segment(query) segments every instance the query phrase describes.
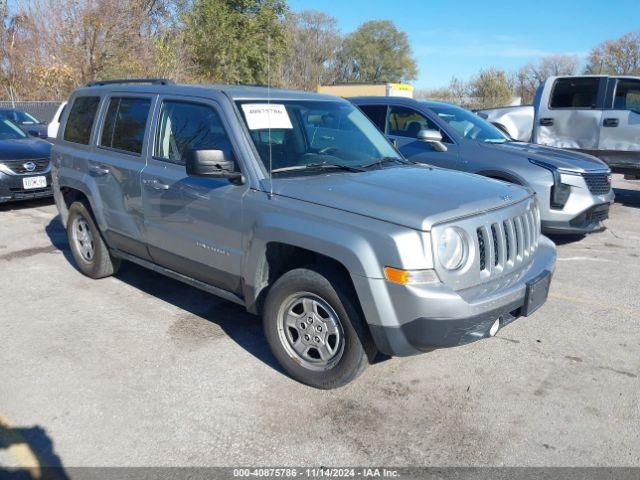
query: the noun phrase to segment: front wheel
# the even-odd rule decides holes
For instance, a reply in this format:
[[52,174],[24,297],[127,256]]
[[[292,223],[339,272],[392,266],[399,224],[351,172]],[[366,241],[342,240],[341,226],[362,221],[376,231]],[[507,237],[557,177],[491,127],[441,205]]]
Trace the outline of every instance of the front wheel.
[[275,282],[266,299],[263,320],[265,334],[273,354],[289,375],[298,381],[317,388],[327,389],[336,388],[346,384],[358,376],[368,363],[366,354],[361,341],[363,324],[357,308],[346,295],[348,290],[334,275],[306,268],[289,271]]

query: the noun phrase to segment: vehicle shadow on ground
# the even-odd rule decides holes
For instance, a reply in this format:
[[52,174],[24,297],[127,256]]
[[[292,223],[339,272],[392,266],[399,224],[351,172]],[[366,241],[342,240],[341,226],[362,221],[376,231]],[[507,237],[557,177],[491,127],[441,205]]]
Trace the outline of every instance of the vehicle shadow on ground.
[[[39,426],[28,427],[11,427],[0,422],[0,452],[11,457],[16,462],[25,464],[15,468],[0,467],[0,479],[27,479],[40,478],[44,480],[65,480],[69,478],[63,466],[60,458],[55,451],[53,441],[47,433],[45,429]],[[26,465],[34,460],[37,465]]]
[[[226,301],[201,290],[129,262],[124,262],[115,278],[151,296],[171,304],[185,312],[174,330],[175,335],[191,336],[191,338],[176,339],[182,342],[205,343],[211,336],[211,330],[196,327],[200,318],[216,325],[236,343],[262,362],[282,373],[283,371],[271,353],[265,339],[260,318],[247,312],[243,307],[232,302]],[[50,221],[45,230],[53,245],[63,253],[68,262],[76,268],[67,239],[66,232],[58,215]],[[192,338],[198,335],[202,338]]]
[[640,208],[640,190],[634,190],[618,188],[614,188],[615,198],[615,203],[634,208]]
[[31,200],[11,202],[4,203],[0,203],[0,212],[15,211],[44,206],[54,205],[53,197],[49,198],[37,199]]

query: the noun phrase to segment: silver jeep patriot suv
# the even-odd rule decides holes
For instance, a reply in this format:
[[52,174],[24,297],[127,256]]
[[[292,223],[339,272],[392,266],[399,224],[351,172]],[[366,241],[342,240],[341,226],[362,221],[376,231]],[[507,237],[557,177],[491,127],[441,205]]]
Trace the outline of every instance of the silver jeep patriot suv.
[[274,356],[291,377],[318,388],[336,388],[352,380],[379,354],[403,356],[467,343],[491,336],[519,316],[528,316],[545,302],[556,259],[554,244],[540,233],[540,215],[536,198],[529,189],[482,177],[413,163],[403,158],[365,115],[347,101],[329,96],[245,86],[181,86],[164,80],[95,82],[72,93],[52,154],[54,194],[78,269],[94,279],[114,274],[122,260],[131,261],[245,306],[249,312],[262,315],[265,334]]

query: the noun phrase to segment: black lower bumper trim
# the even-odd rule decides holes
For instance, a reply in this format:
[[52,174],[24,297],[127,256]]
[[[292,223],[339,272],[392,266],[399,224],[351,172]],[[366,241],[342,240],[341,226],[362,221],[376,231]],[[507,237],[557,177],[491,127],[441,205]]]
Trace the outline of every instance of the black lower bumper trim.
[[378,347],[383,353],[402,356],[411,353],[393,351],[392,345],[398,345],[408,342],[417,352],[425,352],[437,349],[464,345],[490,336],[489,331],[491,327],[498,318],[500,319],[500,328],[512,322],[521,316],[524,299],[517,301],[497,309],[492,310],[476,316],[456,319],[448,318],[426,318],[422,317],[406,323],[399,327],[392,327],[372,326],[372,333]]
[[0,203],[4,203],[8,202],[17,201],[37,199],[52,197],[53,193],[52,189],[50,188],[41,189],[30,191],[26,190],[22,191],[18,191],[0,192]]
[[554,234],[582,234],[598,232],[604,230],[602,222],[608,218],[609,214],[610,204],[607,203],[594,206],[567,222],[560,222],[546,221],[542,222],[542,229],[543,233]]

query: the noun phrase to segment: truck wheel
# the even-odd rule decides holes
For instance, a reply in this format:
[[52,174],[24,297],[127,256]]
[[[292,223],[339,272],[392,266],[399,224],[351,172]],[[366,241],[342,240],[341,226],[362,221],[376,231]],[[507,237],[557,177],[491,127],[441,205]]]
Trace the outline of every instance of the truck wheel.
[[87,206],[81,202],[75,202],[70,206],[67,224],[67,235],[72,254],[80,271],[88,277],[96,279],[107,277],[115,273],[120,265],[120,260],[112,257],[99,231]]
[[358,310],[346,295],[348,290],[329,272],[322,272],[305,268],[300,268],[288,272],[278,279],[268,293],[265,304],[263,322],[266,337],[272,352],[280,364],[291,377],[305,384],[322,389],[331,389],[345,385],[358,376],[369,362],[361,341],[363,324]]

